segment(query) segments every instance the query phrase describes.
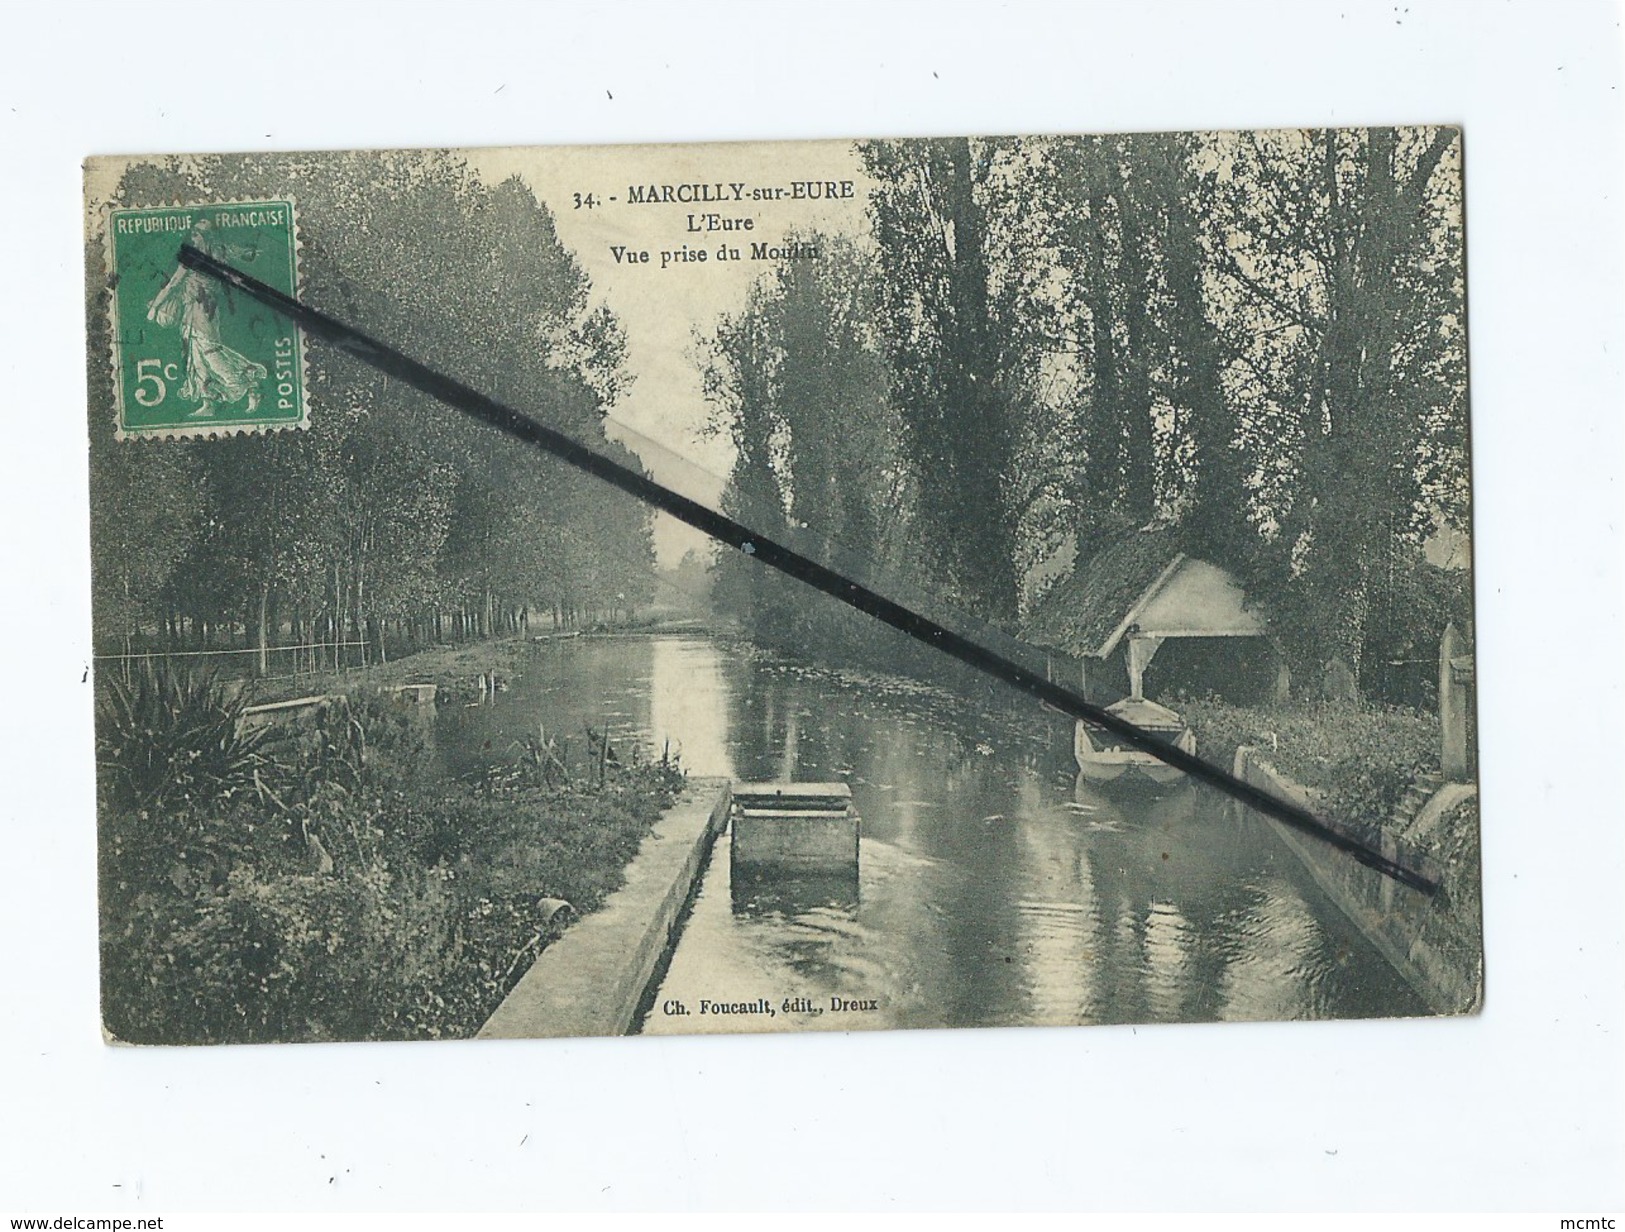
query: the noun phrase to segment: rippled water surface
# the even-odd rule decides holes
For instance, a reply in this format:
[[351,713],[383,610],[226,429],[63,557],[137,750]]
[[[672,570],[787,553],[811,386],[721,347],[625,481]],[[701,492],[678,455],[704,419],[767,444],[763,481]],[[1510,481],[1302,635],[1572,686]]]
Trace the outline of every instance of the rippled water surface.
[[[664,979],[642,1027],[649,1033],[1406,1015],[1424,1011],[1407,986],[1324,895],[1267,824],[1206,789],[1187,786],[1161,798],[1115,799],[1076,781],[1069,724],[1010,694],[961,699],[896,679],[821,671],[735,644],[702,637],[652,636],[558,642],[538,649],[522,677],[492,705],[443,714],[440,744],[452,770],[499,753],[539,724],[578,737],[587,722],[658,753],[668,741],[694,775],[848,782],[862,821],[857,883],[731,885],[727,837],[720,840]],[[739,1008],[751,1012],[701,1013],[701,1002]],[[834,998],[865,1008],[834,1010]]]

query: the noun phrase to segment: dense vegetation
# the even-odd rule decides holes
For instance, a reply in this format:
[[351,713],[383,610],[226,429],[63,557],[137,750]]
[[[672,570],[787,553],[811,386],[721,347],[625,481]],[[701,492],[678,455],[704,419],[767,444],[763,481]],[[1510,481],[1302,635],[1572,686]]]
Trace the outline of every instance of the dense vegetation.
[[1306,702],[1254,708],[1233,707],[1215,700],[1180,700],[1180,712],[1195,730],[1200,754],[1227,770],[1239,745],[1251,745],[1286,775],[1319,794],[1319,806],[1328,817],[1348,825],[1368,828],[1373,838],[1418,776],[1440,769],[1438,725],[1428,716],[1409,709],[1349,701]]
[[[947,596],[982,618],[1012,629],[1052,575],[1037,567],[1074,542],[1081,560],[1138,526],[1174,527],[1183,548],[1234,571],[1268,615],[1299,681],[1315,681],[1330,658],[1342,658],[1368,693],[1383,696],[1390,666],[1432,656],[1445,621],[1470,617],[1465,571],[1435,568],[1423,551],[1432,536],[1467,533],[1468,506],[1459,139],[1453,129],[873,142],[860,148],[873,185],[869,232],[860,242],[817,236],[825,260],[788,263],[711,334],[706,361],[717,430],[731,436],[737,457],[726,498],[732,512],[772,534],[810,526],[823,543]],[[717,602],[761,636],[853,656],[879,634],[728,555],[718,563]]]
[[240,688],[160,672],[129,687],[114,681],[98,717],[104,1023],[126,1042],[161,1043],[465,1037],[477,1030],[550,937],[537,900],[558,897],[587,912],[618,886],[638,844],[683,782],[675,763],[621,762],[595,733],[576,744],[534,741],[472,783],[429,778],[420,729],[378,698],[330,706],[294,730],[244,729]]

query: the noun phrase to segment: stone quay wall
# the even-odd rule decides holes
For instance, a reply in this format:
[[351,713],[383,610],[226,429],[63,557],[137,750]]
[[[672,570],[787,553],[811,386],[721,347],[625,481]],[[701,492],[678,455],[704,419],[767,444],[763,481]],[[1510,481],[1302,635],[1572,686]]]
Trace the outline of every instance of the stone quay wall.
[[[1439,863],[1440,887],[1432,896],[1413,889],[1274,819],[1267,820],[1320,886],[1437,1015],[1477,1013],[1483,1002],[1483,961],[1479,863],[1475,860],[1447,860]],[[1248,783],[1314,811],[1316,794],[1275,769],[1254,747],[1237,748],[1233,773]],[[1404,836],[1388,836],[1390,848],[1397,837],[1413,847],[1425,847],[1441,821],[1465,801],[1476,797],[1475,785],[1448,782],[1420,809]]]

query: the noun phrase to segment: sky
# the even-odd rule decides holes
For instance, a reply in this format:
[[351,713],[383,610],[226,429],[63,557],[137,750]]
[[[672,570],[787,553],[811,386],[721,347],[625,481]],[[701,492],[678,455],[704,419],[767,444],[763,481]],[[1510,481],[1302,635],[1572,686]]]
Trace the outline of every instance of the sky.
[[[719,316],[742,308],[754,283],[778,264],[773,259],[751,259],[751,244],[779,245],[790,232],[858,233],[867,228],[868,181],[852,142],[819,142],[523,148],[469,151],[466,157],[481,177],[493,183],[517,174],[554,214],[561,243],[573,251],[592,283],[594,303],[607,304],[625,330],[631,387],[609,411],[608,434],[635,451],[656,479],[710,505],[718,502],[734,455],[725,436],[705,432],[713,410],[703,395],[699,336],[709,332]],[[706,548],[706,536],[658,513],[654,539],[661,565],[673,566],[689,548]],[[635,204],[628,198],[635,187],[656,196],[669,184],[674,201]],[[727,201],[683,201],[674,198],[719,193]],[[739,259],[717,258],[723,247],[738,251]],[[648,262],[632,259],[632,253],[648,253]]]

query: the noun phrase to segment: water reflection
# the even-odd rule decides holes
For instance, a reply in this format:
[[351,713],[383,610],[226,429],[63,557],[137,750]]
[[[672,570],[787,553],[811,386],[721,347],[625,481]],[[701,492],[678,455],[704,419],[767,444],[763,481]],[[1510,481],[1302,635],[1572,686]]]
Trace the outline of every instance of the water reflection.
[[627,734],[646,740],[656,754],[668,747],[692,775],[735,777],[729,731],[734,720],[731,689],[722,670],[722,661],[713,643],[689,638],[649,638],[633,644],[646,647],[649,658],[647,693],[650,705],[646,730]]
[[[1341,914],[1263,822],[1208,790],[1189,785],[1163,797],[1124,802],[1076,781],[1068,724],[1050,720],[1021,698],[972,702],[882,677],[839,676],[696,636],[566,642],[543,655],[538,679],[527,671],[494,711],[522,731],[556,711],[577,722],[610,690],[618,738],[643,740],[656,755],[668,736],[691,771],[742,778],[847,781],[862,821],[861,857],[855,887],[765,882],[733,886],[726,837],[719,843],[644,1030],[674,1032],[1365,1016],[1422,1012],[1409,988]],[[700,1014],[698,1005],[765,1000],[773,1015]],[[464,718],[463,747],[488,737],[476,721]],[[660,1007],[679,1000],[691,1012],[675,1016]]]
[[803,872],[785,874],[734,864],[730,861],[729,885],[732,908],[736,915],[763,918],[791,918],[807,911],[829,911],[855,918],[861,893],[857,866],[848,873],[828,872],[813,873]]

